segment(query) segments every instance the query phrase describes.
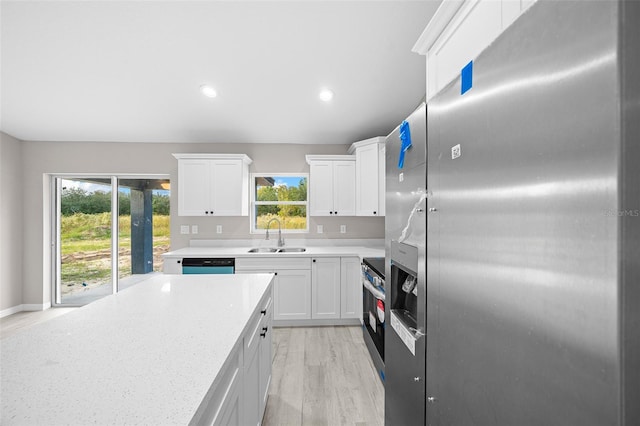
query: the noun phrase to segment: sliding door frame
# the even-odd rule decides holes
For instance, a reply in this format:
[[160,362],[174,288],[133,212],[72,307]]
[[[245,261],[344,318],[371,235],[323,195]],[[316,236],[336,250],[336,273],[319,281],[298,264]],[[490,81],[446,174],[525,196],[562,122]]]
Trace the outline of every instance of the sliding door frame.
[[169,174],[124,174],[102,173],[68,173],[66,174],[49,174],[50,183],[49,187],[51,234],[49,239],[51,250],[50,256],[51,262],[50,287],[51,291],[51,307],[75,307],[84,306],[84,304],[63,303],[61,296],[61,249],[60,229],[62,216],[60,212],[63,179],[102,178],[110,178],[111,186],[111,294],[118,293],[119,271],[119,194],[119,179],[171,179]]

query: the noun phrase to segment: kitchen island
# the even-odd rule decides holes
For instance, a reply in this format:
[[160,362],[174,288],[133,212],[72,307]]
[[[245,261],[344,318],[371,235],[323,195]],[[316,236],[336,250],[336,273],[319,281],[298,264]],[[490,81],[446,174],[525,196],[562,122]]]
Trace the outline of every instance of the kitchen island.
[[[202,276],[157,275],[117,294],[106,297],[69,313],[1,340],[1,424],[159,424],[217,423],[227,414],[242,420],[247,404],[256,404],[243,398],[244,393],[264,395],[265,389],[245,389],[244,383],[264,383],[263,376],[270,378],[270,338],[264,339],[266,333],[271,333],[269,319],[273,274],[245,274],[247,275]],[[242,359],[248,359],[248,351],[269,356],[261,375],[254,380],[246,374]],[[229,404],[232,412],[225,413],[225,398],[233,395],[237,398]],[[252,407],[248,411],[262,414],[264,408]],[[262,339],[269,344],[258,351]]]

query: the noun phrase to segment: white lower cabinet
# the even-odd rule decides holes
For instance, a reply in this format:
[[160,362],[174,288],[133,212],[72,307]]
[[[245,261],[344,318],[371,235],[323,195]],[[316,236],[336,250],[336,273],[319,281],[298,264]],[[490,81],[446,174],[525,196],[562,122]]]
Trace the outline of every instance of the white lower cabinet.
[[236,273],[274,273],[273,308],[273,320],[280,325],[346,324],[352,324],[354,319],[359,319],[362,314],[362,287],[360,275],[360,257],[279,257],[236,258]]
[[311,280],[311,272],[308,270],[281,270],[276,271],[274,295],[274,320],[288,320],[311,319],[311,289],[312,285]]
[[235,425],[239,426],[243,424],[242,417],[243,414],[242,409],[242,385],[240,375],[234,379],[220,411],[219,421],[214,421],[213,426],[222,425]]
[[312,283],[312,306],[311,319],[335,319],[340,318],[340,300],[341,296],[340,287],[340,281],[341,277],[340,270],[340,258],[335,258],[321,257],[312,259],[312,273],[311,277]]
[[244,339],[244,388],[243,403],[244,407],[242,423],[248,425],[257,425],[261,423],[265,408],[268,394],[268,388],[271,378],[272,359],[271,355],[272,313],[273,299],[269,298],[262,306],[258,315],[251,324],[248,332]]
[[281,257],[277,258],[267,257],[255,258],[236,258],[236,273],[275,273],[274,283],[273,320],[306,320],[311,319],[311,260],[307,257]]
[[362,307],[362,296],[361,269],[361,263],[359,257],[343,257],[340,264],[341,276],[340,281],[341,285],[340,289],[341,293],[341,305],[340,318],[361,318],[363,312]]
[[242,271],[242,270],[235,273],[274,273],[274,287],[273,320],[304,320],[311,319],[311,270],[280,270]]
[[271,347],[272,341],[273,297],[272,292],[268,292],[260,303],[257,310],[249,321],[246,333],[236,345],[206,397],[201,406],[202,413],[192,420],[193,424],[214,426],[221,425],[260,425],[265,411],[268,393],[268,389],[271,379],[272,362]]
[[259,418],[262,419],[266,408],[270,383],[272,375],[272,362],[273,358],[272,353],[273,329],[272,331],[273,309],[273,305],[272,303],[267,311],[267,315],[264,320],[269,325],[265,325],[267,329],[262,331],[265,335],[262,338],[259,351],[259,387],[260,407]]
[[202,411],[196,420],[197,424],[217,426],[218,425],[239,425],[243,422],[241,418],[242,412],[241,400],[243,388],[242,347],[241,343],[238,343],[225,363],[220,372],[219,378],[216,378],[217,383],[211,388],[201,406]]
[[259,359],[260,353],[259,348],[256,348],[249,356],[245,361],[244,380],[244,410],[245,420],[244,424],[251,425],[258,424],[261,422],[254,422],[259,419],[260,410],[259,369],[260,364]]

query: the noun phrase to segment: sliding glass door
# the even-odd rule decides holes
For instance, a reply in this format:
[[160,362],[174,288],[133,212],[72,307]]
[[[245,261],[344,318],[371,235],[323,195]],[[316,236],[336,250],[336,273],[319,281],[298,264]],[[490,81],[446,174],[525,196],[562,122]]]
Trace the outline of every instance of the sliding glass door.
[[111,178],[85,177],[81,178],[57,178],[56,192],[58,205],[57,212],[57,273],[56,304],[82,305],[113,293],[114,282],[112,272],[113,268],[112,245],[113,211],[113,196]]
[[161,254],[169,249],[169,177],[144,177],[88,176],[54,176],[52,185],[54,205],[53,266],[53,305],[77,306],[85,304],[133,285],[146,278],[146,274],[161,270]]

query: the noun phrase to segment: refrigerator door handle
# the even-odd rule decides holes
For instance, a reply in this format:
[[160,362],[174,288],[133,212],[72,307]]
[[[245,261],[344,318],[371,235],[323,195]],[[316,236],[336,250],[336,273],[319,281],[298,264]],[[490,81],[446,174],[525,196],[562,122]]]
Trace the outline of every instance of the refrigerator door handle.
[[418,339],[426,335],[427,334],[423,332],[422,329],[417,329],[413,327],[408,327],[411,332],[413,333],[416,338],[417,339]]

